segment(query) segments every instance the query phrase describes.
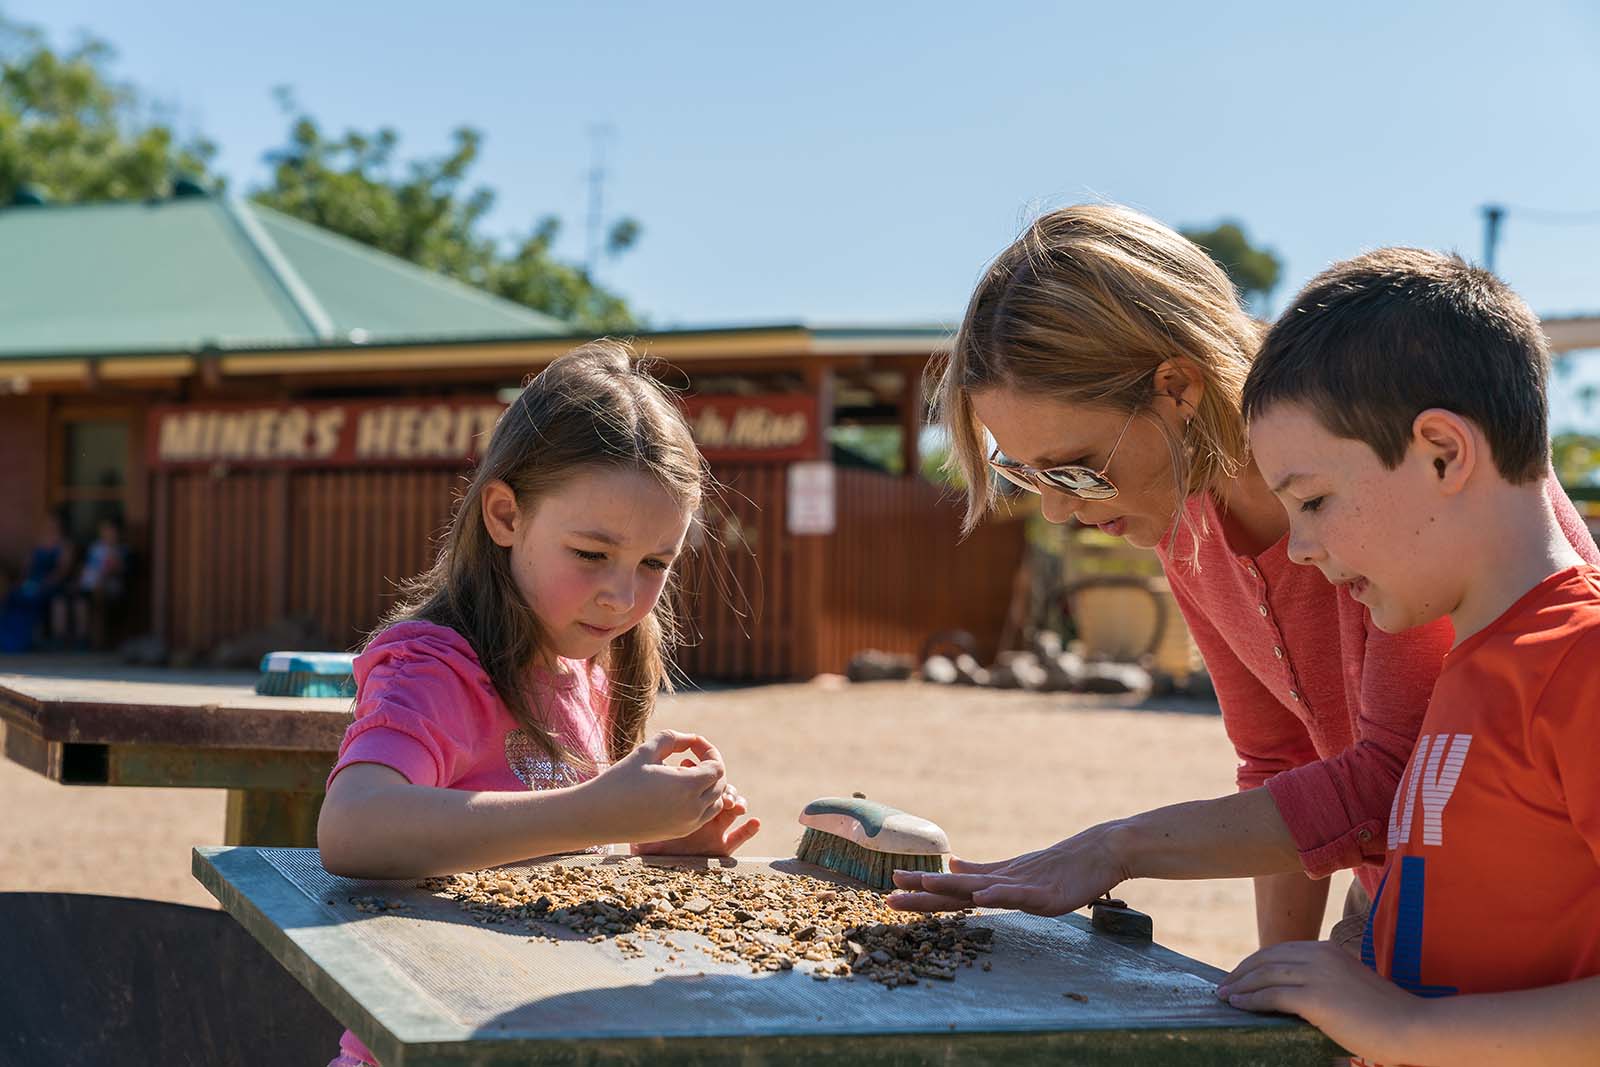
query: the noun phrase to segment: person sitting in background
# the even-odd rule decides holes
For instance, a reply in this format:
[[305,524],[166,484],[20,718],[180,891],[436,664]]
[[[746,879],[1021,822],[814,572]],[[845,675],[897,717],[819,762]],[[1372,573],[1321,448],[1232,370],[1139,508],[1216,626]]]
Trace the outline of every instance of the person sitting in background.
[[53,607],[52,629],[59,640],[69,638],[80,647],[87,647],[91,642],[92,631],[102,628],[105,610],[125,593],[126,549],[122,542],[120,522],[106,517],[98,522],[96,539],[88,548],[83,567],[71,589],[56,598]]
[[17,585],[6,597],[0,633],[0,651],[25,652],[33,643],[34,631],[43,620],[50,604],[66,587],[76,561],[76,553],[59,517],[53,514],[46,516],[41,525],[38,540],[30,553]]

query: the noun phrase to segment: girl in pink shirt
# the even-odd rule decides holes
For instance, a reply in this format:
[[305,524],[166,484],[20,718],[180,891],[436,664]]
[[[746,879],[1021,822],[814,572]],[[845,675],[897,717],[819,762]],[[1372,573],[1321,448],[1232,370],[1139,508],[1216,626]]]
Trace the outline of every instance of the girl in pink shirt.
[[[500,419],[434,567],[409,585],[406,596],[356,660],[356,712],[330,776],[318,828],[318,849],[329,872],[353,878],[399,879],[445,874],[626,841],[638,852],[728,856],[760,829],[724,773],[722,756],[704,737],[667,731],[644,737],[658,691],[669,688],[668,655],[675,630],[670,599],[661,597],[707,485],[705,467],[681,413],[620,343],[596,341],[562,357],[531,381]],[[349,1032],[332,1067],[377,1062]]]
[[[1261,945],[1319,937],[1330,872],[1354,867],[1360,886],[1373,887],[1384,855],[1386,819],[1452,635],[1448,620],[1393,635],[1377,630],[1365,608],[1313,569],[1291,565],[1286,552],[1288,518],[1249,456],[1240,397],[1262,330],[1242,309],[1230,280],[1202,249],[1147,216],[1117,206],[1085,204],[1043,215],[991,265],[974,294],[938,384],[939,408],[952,442],[952,461],[968,487],[967,530],[976,525],[995,502],[993,474],[1039,495],[1046,520],[1087,524],[1159,553],[1176,600],[1213,677],[1226,730],[1238,756],[1238,794],[1150,811],[1088,829],[1046,849],[999,863],[951,862],[951,875],[897,874],[897,906],[925,910],[981,904],[1056,915],[1079,908],[1125,879],[1254,877]],[[1592,539],[1551,473],[1545,485],[1567,538],[1586,560],[1600,561]]]

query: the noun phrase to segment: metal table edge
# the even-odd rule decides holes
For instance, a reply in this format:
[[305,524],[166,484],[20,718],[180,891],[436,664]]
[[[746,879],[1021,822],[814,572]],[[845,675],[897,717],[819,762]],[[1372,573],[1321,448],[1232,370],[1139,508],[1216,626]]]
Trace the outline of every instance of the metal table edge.
[[[328,963],[303,932],[310,928],[337,925],[337,920],[292,884],[252,846],[194,846],[192,874],[220,905],[339,1021],[357,1035],[386,1067],[403,1067],[406,1047],[455,1044],[473,1036],[466,1027],[441,1026],[423,1017],[395,1019],[388,1026],[364,1007],[359,998],[330,976]],[[339,973],[346,983],[363,973],[384,974],[389,982],[408,984],[378,953],[346,941],[339,944]],[[301,920],[299,925],[274,923],[256,902],[239,891],[232,881],[241,874],[257,874],[266,879],[259,897],[270,902],[283,919]]]
[[[195,846],[193,875],[252,936],[341,1022],[358,1035],[386,1067],[446,1061],[487,1065],[527,1061],[526,1039],[480,1033],[465,1027],[443,1027],[427,1019],[395,1020],[388,1027],[331,977],[318,953],[288,932],[331,923],[330,916],[249,846]],[[955,1054],[974,1040],[1020,1050],[1042,1037],[1064,1046],[1112,1051],[1120,1041],[1150,1041],[1153,1047],[1184,1040],[1183,1034],[1223,1029],[1245,1040],[1289,1041],[1331,1059],[1346,1053],[1297,1016],[1259,1015],[1250,1027],[1197,1025],[1167,1036],[1156,1024],[1115,1029],[1028,1030],[999,1027],[987,1030],[834,1032],[827,1034],[772,1034],[743,1040],[770,1047],[769,1051],[813,1055],[827,1047],[865,1041],[875,1044],[897,1042],[924,1045],[937,1060]],[[545,1044],[552,1062],[585,1062],[590,1058],[641,1056],[636,1062],[693,1062],[712,1055],[710,1049],[726,1035],[621,1036],[599,1033],[549,1039]],[[230,882],[239,873],[258,873],[269,877],[266,894],[283,917],[304,920],[304,926],[279,926]],[[1215,981],[1226,972],[1152,942],[1128,946],[1203,979]],[[395,982],[407,982],[380,955],[341,941],[340,975],[351,974],[350,953],[358,952]],[[1089,919],[1071,912],[1056,919],[1090,929]],[[742,863],[789,857],[739,858]],[[753,1048],[752,1064],[768,1053]]]

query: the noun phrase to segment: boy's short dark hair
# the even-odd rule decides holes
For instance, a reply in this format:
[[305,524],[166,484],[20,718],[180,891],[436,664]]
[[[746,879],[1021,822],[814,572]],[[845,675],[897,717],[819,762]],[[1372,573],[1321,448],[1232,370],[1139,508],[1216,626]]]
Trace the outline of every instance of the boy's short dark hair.
[[1497,470],[1515,485],[1543,478],[1550,463],[1545,385],[1550,355],[1538,320],[1521,298],[1493,274],[1471,266],[1457,256],[1410,248],[1385,248],[1334,265],[1313,279],[1269,330],[1244,386],[1241,403],[1247,420],[1280,401],[1298,401],[1313,410],[1330,433],[1367,443],[1390,470],[1400,465],[1411,439],[1414,419],[1423,410],[1443,407],[1475,422],[1487,437]]

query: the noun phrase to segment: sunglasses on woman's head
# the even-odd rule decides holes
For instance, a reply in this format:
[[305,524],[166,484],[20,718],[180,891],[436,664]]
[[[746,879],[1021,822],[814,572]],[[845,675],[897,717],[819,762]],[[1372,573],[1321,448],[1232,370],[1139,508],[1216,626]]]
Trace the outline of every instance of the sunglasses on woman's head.
[[1047,468],[1036,468],[1010,460],[996,447],[988,459],[992,469],[1013,484],[1027,491],[1039,493],[1045,488],[1090,500],[1104,500],[1114,498],[1118,493],[1117,486],[1105,476],[1113,458],[1136,413],[1132,411],[1108,454],[1105,465],[1098,471],[1080,464],[1069,464]]

